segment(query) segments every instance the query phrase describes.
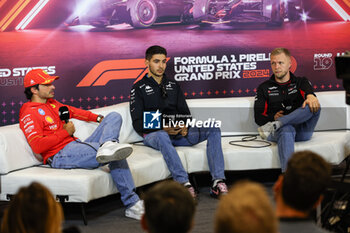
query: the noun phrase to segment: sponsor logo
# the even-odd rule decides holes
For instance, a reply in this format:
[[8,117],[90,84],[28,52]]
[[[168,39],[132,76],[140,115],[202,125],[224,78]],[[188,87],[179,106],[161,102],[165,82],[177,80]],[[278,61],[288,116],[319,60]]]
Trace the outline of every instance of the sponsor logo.
[[56,106],[57,105],[52,104],[50,104],[52,108],[54,108],[55,110]]
[[154,93],[154,91],[152,87],[148,85],[145,86],[145,91],[147,95],[150,95]]
[[161,129],[161,123],[160,116],[163,114],[161,114],[158,109],[157,111],[147,111],[143,113],[143,128],[146,129]]
[[54,123],[54,121],[50,116],[46,116],[45,118],[46,122],[48,122],[50,124]]
[[271,96],[278,96],[280,94],[278,90],[271,90],[273,91],[269,90],[268,91],[268,95]]
[[25,124],[29,121],[31,121],[31,120],[30,116],[32,115],[28,114],[24,116],[21,120],[23,123],[24,124]]
[[295,89],[292,90],[288,92],[288,94],[292,94],[297,93],[297,90]]
[[22,127],[27,128],[27,126],[32,124],[35,123],[31,120],[32,121],[28,121],[27,123],[24,123],[26,124]]
[[135,97],[135,89],[132,89],[130,93],[130,100],[133,101],[129,104],[132,104],[135,100],[134,101]]
[[29,138],[33,135],[37,133],[35,130],[34,132],[30,133],[27,137]]
[[27,134],[32,132],[34,128],[34,125],[32,125],[28,126],[25,130],[26,135]]
[[168,91],[173,90],[172,83],[170,83],[165,86],[167,91],[168,90],[170,90]]
[[58,128],[57,124],[53,124],[55,125],[50,125],[49,128],[51,130],[56,130]]
[[148,85],[145,87],[145,91],[148,93],[149,92],[153,92],[153,88]]
[[333,56],[332,53],[320,53],[318,54],[314,54],[314,70],[326,70],[330,69],[333,63],[332,56]]
[[45,115],[46,114],[44,110],[40,108],[39,107],[38,112],[40,115]]

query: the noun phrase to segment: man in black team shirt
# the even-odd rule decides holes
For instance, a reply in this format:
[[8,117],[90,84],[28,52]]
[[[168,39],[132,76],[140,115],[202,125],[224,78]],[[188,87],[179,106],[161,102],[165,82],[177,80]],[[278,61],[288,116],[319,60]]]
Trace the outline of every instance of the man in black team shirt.
[[305,141],[311,138],[320,115],[320,105],[311,85],[307,78],[294,76],[289,70],[291,66],[291,56],[289,51],[284,48],[276,48],[271,53],[271,66],[273,73],[272,77],[268,80],[259,85],[255,99],[254,109],[255,119],[256,123],[260,126],[258,130],[261,137],[270,141],[277,142],[279,155],[282,171],[285,171],[288,160],[294,151],[294,141]]
[[161,152],[174,180],[184,185],[189,190],[194,198],[196,195],[192,186],[189,181],[188,176],[183,166],[174,146],[191,146],[207,139],[207,155],[209,168],[211,173],[213,182],[210,191],[211,196],[216,197],[227,192],[227,187],[224,181],[225,177],[224,172],[224,162],[221,144],[221,133],[219,128],[213,127],[204,128],[180,126],[172,127],[160,127],[157,129],[153,129],[144,128],[144,114],[151,111],[155,112],[152,119],[162,116],[164,118],[171,118],[175,122],[185,122],[191,118],[189,109],[185,100],[184,95],[179,85],[174,81],[165,76],[164,72],[166,67],[167,53],[165,49],[159,46],[152,46],[146,50],[146,64],[150,71],[139,81],[134,84],[130,94],[130,110],[134,128],[144,139],[144,144]]

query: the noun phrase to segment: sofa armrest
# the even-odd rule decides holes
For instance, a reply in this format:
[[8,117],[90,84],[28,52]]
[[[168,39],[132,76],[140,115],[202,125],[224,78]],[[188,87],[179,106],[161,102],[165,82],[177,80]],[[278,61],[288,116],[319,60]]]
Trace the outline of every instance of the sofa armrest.
[[35,157],[23,133],[19,127],[19,123],[14,125],[0,127],[0,174],[5,174],[12,171],[36,165],[40,163]]

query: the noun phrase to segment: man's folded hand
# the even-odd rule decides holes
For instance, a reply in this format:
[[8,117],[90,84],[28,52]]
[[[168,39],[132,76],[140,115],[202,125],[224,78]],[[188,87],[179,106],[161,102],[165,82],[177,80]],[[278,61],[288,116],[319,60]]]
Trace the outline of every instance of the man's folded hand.
[[170,135],[175,135],[179,134],[182,130],[182,128],[178,126],[176,127],[168,127],[164,126],[163,129],[165,131]]

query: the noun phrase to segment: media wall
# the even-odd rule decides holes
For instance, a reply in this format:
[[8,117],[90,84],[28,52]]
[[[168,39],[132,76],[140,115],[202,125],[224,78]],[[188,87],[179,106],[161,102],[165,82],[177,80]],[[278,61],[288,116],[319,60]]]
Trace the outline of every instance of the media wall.
[[[216,5],[208,1],[153,0],[107,1],[64,1],[52,0],[47,2],[37,14],[30,13],[42,1],[36,1],[23,5],[25,1],[0,2],[0,73],[0,126],[18,123],[19,108],[26,100],[23,91],[23,78],[29,70],[39,67],[45,69],[49,74],[61,76],[59,80],[55,81],[55,98],[64,103],[85,109],[96,108],[128,101],[130,88],[135,81],[147,72],[144,62],[144,52],[149,46],[157,44],[165,47],[168,51],[167,75],[180,83],[187,98],[205,98],[255,96],[256,87],[272,75],[269,63],[269,52],[276,47],[289,48],[293,56],[292,70],[296,75],[308,77],[316,91],[342,90],[342,81],[335,78],[334,57],[350,49],[350,22],[345,20],[325,1],[317,1],[317,6],[310,1],[250,0],[227,1],[226,5]],[[350,7],[348,0],[337,1],[346,11]],[[25,21],[25,17],[33,19],[29,22]],[[200,6],[206,1],[205,8]]]

